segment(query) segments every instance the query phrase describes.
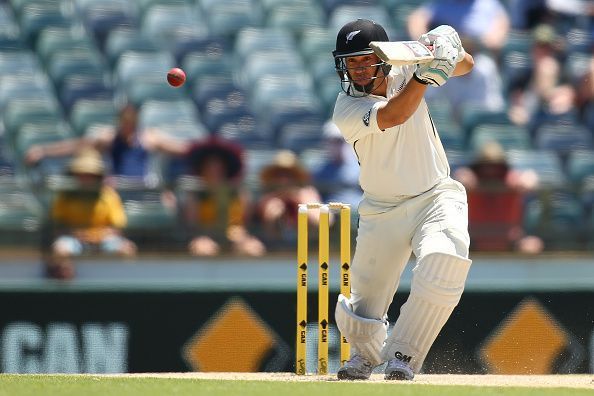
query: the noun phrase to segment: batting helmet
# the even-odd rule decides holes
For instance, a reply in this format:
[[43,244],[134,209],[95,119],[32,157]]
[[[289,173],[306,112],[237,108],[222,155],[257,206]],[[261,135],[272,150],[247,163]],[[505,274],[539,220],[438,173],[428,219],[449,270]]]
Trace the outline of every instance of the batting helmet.
[[388,35],[382,26],[370,20],[362,19],[358,19],[345,24],[338,33],[336,41],[336,49],[332,52],[335,62],[335,68],[341,80],[341,85],[343,90],[347,95],[354,96],[365,96],[371,93],[373,86],[374,80],[378,78],[377,71],[381,68],[385,77],[389,72],[392,66],[382,61],[371,66],[377,68],[375,75],[370,83],[364,86],[354,83],[348,73],[346,62],[346,58],[353,56],[357,56],[371,54],[374,52],[368,44],[372,41],[389,41]]

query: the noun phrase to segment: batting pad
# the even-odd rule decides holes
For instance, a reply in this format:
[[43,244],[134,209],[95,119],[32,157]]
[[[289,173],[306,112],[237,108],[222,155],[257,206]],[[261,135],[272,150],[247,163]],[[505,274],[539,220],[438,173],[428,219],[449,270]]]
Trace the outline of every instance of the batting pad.
[[381,356],[381,351],[386,338],[388,325],[387,321],[365,318],[356,315],[352,310],[352,306],[348,298],[341,294],[338,297],[335,313],[336,324],[342,335],[346,338],[353,348],[355,352],[370,360],[376,367],[384,361]]
[[431,253],[421,258],[413,270],[413,276],[409,298],[401,308],[399,317],[382,351],[382,356],[386,360],[396,357],[408,363],[414,371],[418,373],[431,346],[460,299],[464,289],[464,284],[472,261],[459,256],[441,253]]

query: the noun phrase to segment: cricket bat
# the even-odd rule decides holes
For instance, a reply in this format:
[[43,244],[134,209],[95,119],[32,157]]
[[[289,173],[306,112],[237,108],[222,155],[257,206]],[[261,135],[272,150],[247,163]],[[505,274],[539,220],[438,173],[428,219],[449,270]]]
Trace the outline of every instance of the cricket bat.
[[429,48],[417,41],[398,41],[388,42],[372,41],[369,45],[380,59],[391,65],[398,66],[425,63],[429,62],[435,58]]

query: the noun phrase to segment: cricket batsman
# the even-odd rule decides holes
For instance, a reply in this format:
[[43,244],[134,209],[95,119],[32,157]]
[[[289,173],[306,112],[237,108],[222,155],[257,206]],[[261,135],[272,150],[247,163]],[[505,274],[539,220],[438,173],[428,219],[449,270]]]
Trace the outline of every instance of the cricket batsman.
[[[334,315],[339,329],[351,345],[351,358],[338,372],[338,379],[368,379],[374,367],[388,361],[384,377],[389,380],[410,380],[420,371],[427,353],[460,299],[470,266],[467,203],[465,188],[451,177],[448,160],[424,98],[427,86],[443,86],[449,78],[470,72],[474,63],[472,56],[464,51],[456,31],[450,26],[442,25],[421,36],[418,40],[432,49],[435,59],[426,64],[394,67],[380,60],[369,46],[370,41],[389,41],[384,28],[370,20],[359,19],[345,24],[338,33],[333,55],[343,91],[337,97],[333,118],[346,141],[352,145],[360,164],[359,182],[365,194],[358,208],[359,220],[356,248],[352,265],[352,287],[350,299],[340,294]],[[412,252],[416,259],[410,293],[389,336],[387,313]]]

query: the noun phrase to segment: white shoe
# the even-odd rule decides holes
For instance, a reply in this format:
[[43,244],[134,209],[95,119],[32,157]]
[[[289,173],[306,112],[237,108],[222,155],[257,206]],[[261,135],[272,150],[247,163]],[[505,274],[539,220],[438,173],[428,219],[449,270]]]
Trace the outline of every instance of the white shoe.
[[374,367],[372,363],[367,359],[359,355],[354,355],[351,359],[346,362],[343,367],[338,370],[337,375],[339,380],[364,380],[369,379]]
[[392,358],[394,359],[389,360],[385,370],[385,380],[413,380],[414,374],[412,370],[408,364],[396,358]]

